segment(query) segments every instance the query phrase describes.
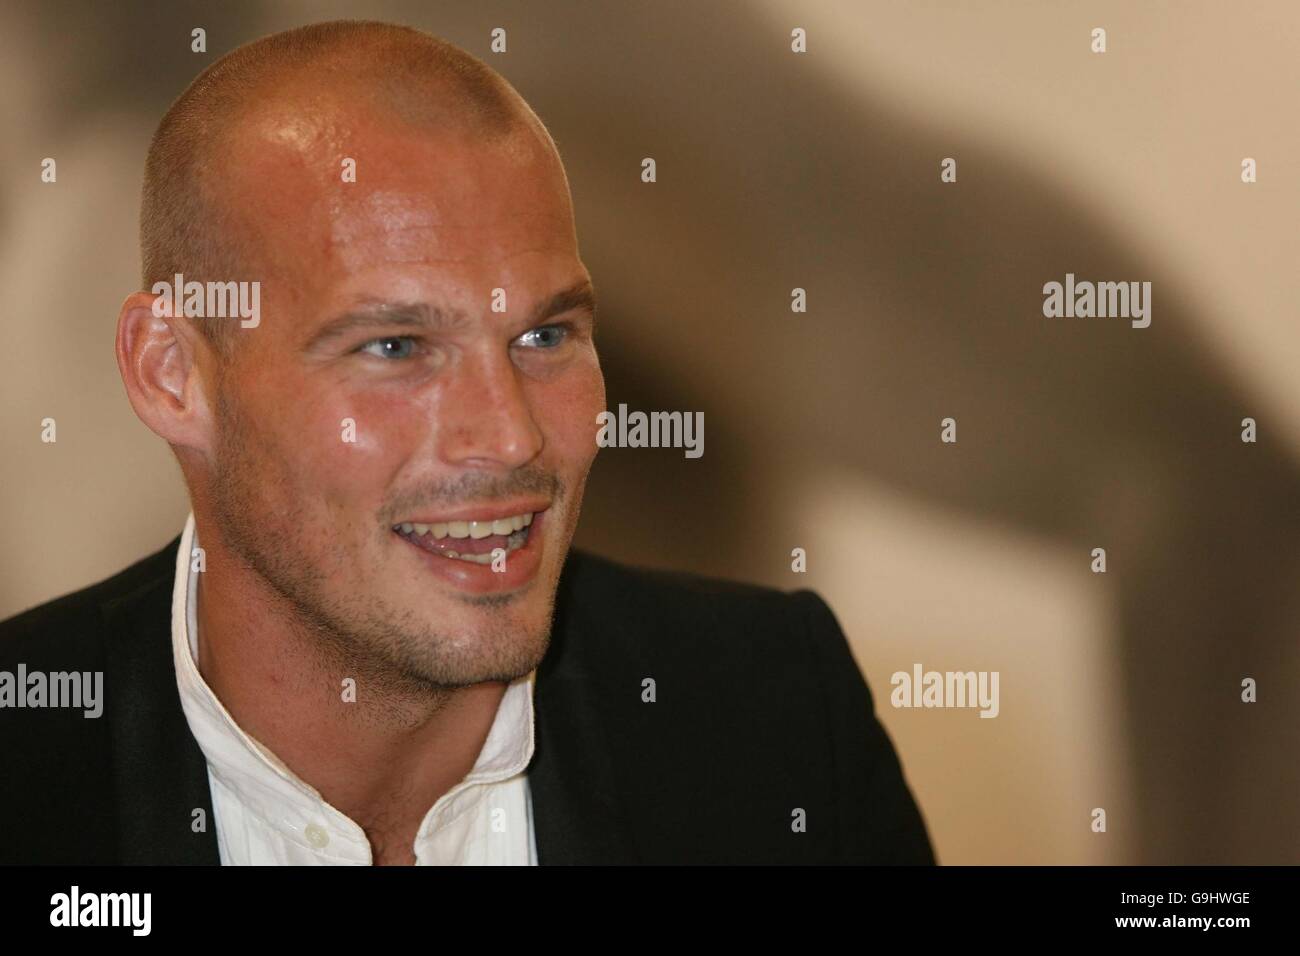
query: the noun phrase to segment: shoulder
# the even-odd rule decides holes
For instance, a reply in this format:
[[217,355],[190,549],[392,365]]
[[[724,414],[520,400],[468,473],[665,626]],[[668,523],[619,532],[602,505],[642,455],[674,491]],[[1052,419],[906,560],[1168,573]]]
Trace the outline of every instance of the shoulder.
[[[854,664],[841,628],[829,606],[817,592],[804,588],[788,590],[677,571],[636,567],[573,548],[566,566],[557,600],[563,621],[580,620],[587,628],[596,627],[611,640],[623,639],[623,650],[635,655],[645,640],[652,640],[661,654],[676,648],[697,660],[710,653],[728,655],[733,665],[742,665],[745,658],[779,655],[784,658],[827,658],[835,664]],[[739,659],[733,656],[742,649],[746,653]]]
[[548,666],[558,685],[595,708],[608,759],[629,814],[641,859],[651,862],[933,862],[925,828],[903,776],[892,743],[874,714],[874,702],[840,625],[826,601],[810,589],[783,590],[678,572],[637,568],[574,549],[557,600],[555,657]]
[[812,737],[824,742],[840,707],[847,706],[863,721],[872,718],[873,701],[840,624],[823,598],[811,589],[782,590],[777,588],[675,571],[639,568],[577,550],[567,568],[559,597],[553,639],[558,643],[554,671],[578,673],[624,695],[628,687],[652,687],[656,700],[671,702],[669,722],[678,722],[683,734],[698,734],[701,717],[720,733],[796,742]]
[[679,571],[638,567],[602,557],[580,549],[572,549],[562,582],[566,595],[581,599],[586,607],[606,611],[617,608],[627,616],[643,616],[659,620],[675,620],[685,623],[729,624],[756,623],[770,627],[789,613],[806,617],[827,606],[815,592],[805,589],[786,591],[772,587]]
[[[0,816],[25,822],[0,843],[0,864],[39,860],[46,863],[104,863],[116,861],[113,768],[114,739],[112,723],[113,693],[111,676],[125,666],[117,660],[121,640],[143,639],[165,624],[177,542],[94,585],[44,603],[0,623],[0,752],[5,754],[6,772],[0,775]],[[27,686],[36,674],[43,676],[42,694],[53,693],[56,684],[69,688],[74,705],[31,704]],[[122,700],[120,707],[138,707],[139,700]]]
[[103,641],[105,628],[104,613],[115,604],[138,596],[144,590],[171,587],[176,549],[179,539],[175,539],[163,549],[92,585],[46,602],[0,622],[0,664],[21,660],[30,664],[34,660],[54,660],[92,654]]

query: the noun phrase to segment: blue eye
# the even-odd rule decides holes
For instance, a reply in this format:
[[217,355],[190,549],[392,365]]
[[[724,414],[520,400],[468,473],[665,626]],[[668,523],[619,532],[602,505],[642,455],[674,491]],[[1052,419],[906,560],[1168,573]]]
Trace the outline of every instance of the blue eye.
[[537,347],[545,349],[553,348],[563,343],[566,339],[568,330],[560,325],[549,325],[530,330],[519,337],[521,342],[533,336]]
[[379,338],[365,344],[360,351],[386,359],[402,359],[410,357],[414,348],[414,339],[406,336]]

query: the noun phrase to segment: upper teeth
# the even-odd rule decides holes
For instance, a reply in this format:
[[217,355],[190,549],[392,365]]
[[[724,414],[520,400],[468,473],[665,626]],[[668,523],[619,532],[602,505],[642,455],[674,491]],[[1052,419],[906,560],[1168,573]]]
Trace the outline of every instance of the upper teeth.
[[530,525],[533,518],[533,513],[523,513],[504,518],[485,521],[455,521],[447,523],[424,524],[414,523],[403,523],[398,526],[403,533],[422,535],[432,532],[436,540],[447,537],[480,539],[492,535],[508,535]]

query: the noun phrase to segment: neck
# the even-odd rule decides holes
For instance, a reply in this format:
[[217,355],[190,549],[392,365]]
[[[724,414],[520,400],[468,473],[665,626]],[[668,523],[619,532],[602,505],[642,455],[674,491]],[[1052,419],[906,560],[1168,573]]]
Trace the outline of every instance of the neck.
[[212,530],[205,527],[202,539],[207,565],[198,582],[199,672],[238,725],[367,832],[376,862],[413,862],[412,842],[428,809],[472,770],[490,730],[507,684],[493,681],[462,688],[430,688],[367,661],[351,659],[302,620],[296,609],[224,546]]

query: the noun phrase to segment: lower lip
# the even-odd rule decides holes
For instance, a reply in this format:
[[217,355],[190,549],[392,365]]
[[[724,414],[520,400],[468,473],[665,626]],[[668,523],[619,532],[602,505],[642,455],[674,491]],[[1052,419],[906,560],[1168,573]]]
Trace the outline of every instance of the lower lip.
[[507,552],[504,571],[493,571],[491,564],[482,565],[432,553],[402,537],[396,532],[392,532],[437,578],[462,591],[477,594],[501,593],[517,589],[531,581],[539,569],[543,545],[541,532],[548,510],[534,514],[526,543],[516,550]]

